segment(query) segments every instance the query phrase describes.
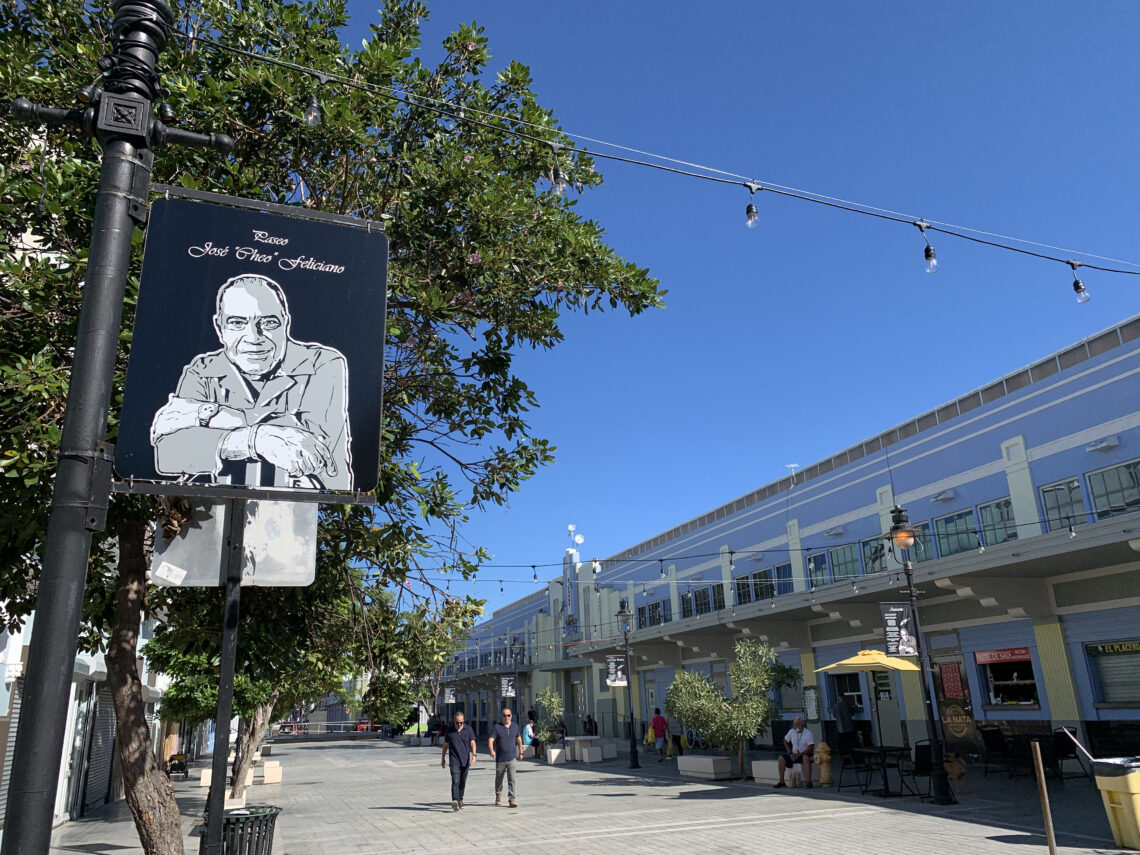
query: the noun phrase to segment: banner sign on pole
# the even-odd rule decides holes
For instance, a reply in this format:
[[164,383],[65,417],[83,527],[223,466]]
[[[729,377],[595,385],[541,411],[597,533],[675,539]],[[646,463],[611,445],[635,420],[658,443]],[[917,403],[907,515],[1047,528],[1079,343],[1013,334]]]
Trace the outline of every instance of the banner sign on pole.
[[913,630],[914,623],[910,603],[880,603],[886,649],[886,656],[917,656],[917,648]]
[[625,659],[624,655],[610,655],[606,656],[607,672],[606,685],[612,687],[623,687],[628,684]]
[[443,687],[443,704],[452,704],[456,703],[456,687],[452,686]]
[[501,677],[500,695],[504,698],[512,698],[516,696],[515,678],[512,676],[507,676],[505,675]]
[[179,199],[158,199],[151,207],[115,466],[116,472],[136,492],[170,492],[171,483],[185,487],[184,496],[235,496],[239,486],[281,491],[282,499],[301,498],[306,492],[373,492],[378,482],[388,239],[379,230],[303,219],[303,208],[297,217]]

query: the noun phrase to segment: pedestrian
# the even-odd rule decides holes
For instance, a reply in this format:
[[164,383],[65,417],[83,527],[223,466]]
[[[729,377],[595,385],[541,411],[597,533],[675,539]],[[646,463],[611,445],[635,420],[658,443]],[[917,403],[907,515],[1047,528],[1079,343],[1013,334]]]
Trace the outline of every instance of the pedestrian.
[[522,755],[522,738],[518,725],[512,721],[513,715],[510,709],[504,708],[501,714],[501,720],[493,726],[488,743],[489,753],[495,761],[495,805],[501,805],[501,798],[503,778],[507,778],[508,798],[508,807],[516,809],[516,773],[517,759]]
[[532,747],[533,754],[536,759],[541,755],[541,744],[538,739],[537,734],[537,728],[533,713],[528,713],[528,721],[525,727],[523,736],[524,744]]
[[597,727],[596,723],[588,713],[583,724],[584,735],[591,736],[597,735]]
[[674,716],[670,715],[668,718],[668,728],[675,755],[678,756],[683,756],[684,752],[682,744],[682,729],[680,721]]
[[664,762],[665,752],[665,744],[668,733],[668,721],[662,716],[660,708],[655,708],[655,714],[650,724],[659,758],[658,763]]
[[812,788],[812,756],[815,744],[815,740],[811,731],[806,728],[803,716],[796,716],[791,729],[787,733],[784,738],[785,753],[781,754],[778,759],[779,780],[774,786],[779,789],[786,786],[784,779],[786,769],[794,769],[797,762],[802,763],[803,767],[803,778],[805,788]]
[[848,758],[852,757],[855,741],[855,722],[853,716],[856,711],[849,695],[841,694],[829,710],[834,714],[838,737],[838,753],[841,758]]
[[456,711],[452,726],[447,729],[444,740],[443,752],[441,758],[441,768],[447,766],[450,760],[451,786],[451,803],[453,810],[457,811],[463,807],[464,791],[469,770],[476,760],[476,741],[474,732],[465,722],[465,714],[461,711]]
[[430,745],[434,747],[438,744],[439,730],[439,725],[440,721],[436,714],[432,713],[428,720],[427,725],[430,737]]

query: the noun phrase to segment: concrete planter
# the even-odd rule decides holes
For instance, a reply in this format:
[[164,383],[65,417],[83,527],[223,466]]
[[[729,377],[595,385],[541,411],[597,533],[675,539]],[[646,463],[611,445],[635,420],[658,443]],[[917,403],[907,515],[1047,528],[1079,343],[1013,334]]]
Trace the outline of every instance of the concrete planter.
[[566,763],[567,759],[565,753],[565,749],[561,748],[548,746],[545,750],[546,759],[548,764],[553,765]]
[[679,774],[686,777],[692,777],[710,780],[728,780],[731,776],[732,762],[730,757],[723,756],[697,755],[687,754],[677,758],[677,766]]

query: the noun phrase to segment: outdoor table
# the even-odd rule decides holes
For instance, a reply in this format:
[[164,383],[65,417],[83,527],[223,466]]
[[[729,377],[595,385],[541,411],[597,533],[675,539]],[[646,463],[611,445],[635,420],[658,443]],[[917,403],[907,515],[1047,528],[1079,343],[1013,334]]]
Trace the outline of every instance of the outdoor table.
[[588,745],[593,741],[599,740],[600,736],[568,736],[564,738],[568,748],[573,744],[574,752],[574,760],[577,762],[582,762],[582,754],[579,748],[584,744]]
[[[909,749],[902,746],[874,746],[870,747],[857,747],[852,750],[856,753],[867,756],[872,763],[877,764],[884,788],[880,791],[875,790],[870,792],[881,793],[882,797],[899,796],[903,795],[902,790],[905,784],[902,778],[900,761],[905,756],[909,756]],[[888,769],[893,767],[900,769],[900,786],[898,791],[891,791]]]

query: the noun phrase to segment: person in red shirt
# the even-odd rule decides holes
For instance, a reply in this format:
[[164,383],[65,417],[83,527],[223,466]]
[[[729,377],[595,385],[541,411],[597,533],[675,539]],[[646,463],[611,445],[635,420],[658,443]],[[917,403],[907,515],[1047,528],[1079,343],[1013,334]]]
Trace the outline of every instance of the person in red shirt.
[[668,733],[668,724],[666,719],[662,716],[660,708],[655,708],[655,716],[651,721],[650,726],[653,732],[655,743],[659,757],[658,762],[660,763],[664,761],[666,740]]

